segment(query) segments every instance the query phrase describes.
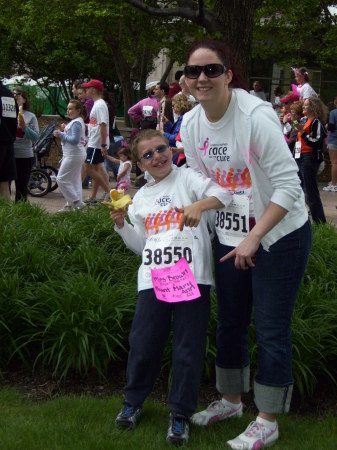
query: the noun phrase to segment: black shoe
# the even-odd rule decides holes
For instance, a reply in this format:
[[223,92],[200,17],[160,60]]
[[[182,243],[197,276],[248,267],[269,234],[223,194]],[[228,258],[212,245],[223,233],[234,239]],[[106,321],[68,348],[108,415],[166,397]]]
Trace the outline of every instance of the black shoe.
[[142,415],[142,408],[140,407],[135,408],[133,406],[126,402],[124,402],[124,406],[123,407],[119,413],[116,418],[115,423],[118,428],[131,429],[135,428],[138,424]]
[[175,445],[180,445],[187,444],[189,437],[189,425],[190,421],[189,418],[183,415],[175,414],[170,413],[169,418],[169,426],[167,434],[166,441],[171,443]]

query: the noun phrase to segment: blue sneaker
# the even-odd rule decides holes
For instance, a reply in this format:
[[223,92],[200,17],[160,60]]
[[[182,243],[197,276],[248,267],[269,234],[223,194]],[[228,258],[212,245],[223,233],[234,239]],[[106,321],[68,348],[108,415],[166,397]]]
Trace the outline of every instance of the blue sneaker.
[[189,418],[183,415],[175,414],[170,413],[169,418],[169,426],[167,434],[166,441],[175,445],[180,445],[187,444],[189,437]]
[[133,406],[126,402],[124,402],[124,406],[123,407],[117,416],[115,420],[115,423],[118,428],[130,429],[134,429],[138,424],[141,418],[142,414],[142,408],[140,407],[135,408]]

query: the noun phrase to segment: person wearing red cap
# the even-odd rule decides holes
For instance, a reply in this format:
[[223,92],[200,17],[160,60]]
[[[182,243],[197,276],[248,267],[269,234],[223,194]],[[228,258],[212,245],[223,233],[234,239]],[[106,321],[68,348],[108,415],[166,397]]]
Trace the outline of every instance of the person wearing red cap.
[[103,92],[103,84],[100,80],[92,79],[89,82],[81,84],[83,88],[87,89],[87,96],[93,99],[94,103],[93,107],[90,113],[90,118],[88,128],[88,139],[87,156],[85,162],[88,174],[94,181],[91,194],[86,203],[97,203],[96,197],[99,186],[103,188],[104,192],[103,199],[109,198],[109,191],[110,191],[108,174],[104,168],[104,157],[107,153],[109,146],[109,115],[106,103],[102,98]]

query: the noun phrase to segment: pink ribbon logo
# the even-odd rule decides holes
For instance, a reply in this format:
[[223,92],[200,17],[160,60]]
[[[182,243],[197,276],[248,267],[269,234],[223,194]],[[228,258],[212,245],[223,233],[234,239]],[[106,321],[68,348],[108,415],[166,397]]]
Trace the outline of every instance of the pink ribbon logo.
[[209,139],[208,137],[204,143],[204,146],[203,147],[199,147],[199,151],[200,150],[204,152],[203,156],[206,156],[207,150],[209,146]]

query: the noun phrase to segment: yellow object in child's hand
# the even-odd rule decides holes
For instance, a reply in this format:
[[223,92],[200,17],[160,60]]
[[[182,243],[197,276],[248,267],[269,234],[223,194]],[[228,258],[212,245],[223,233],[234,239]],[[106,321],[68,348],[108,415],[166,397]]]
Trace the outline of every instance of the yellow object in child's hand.
[[101,203],[107,206],[111,209],[116,210],[126,208],[131,204],[132,204],[132,200],[129,194],[124,195],[124,190],[120,190],[112,189],[110,193],[111,202],[109,202],[105,201]]

